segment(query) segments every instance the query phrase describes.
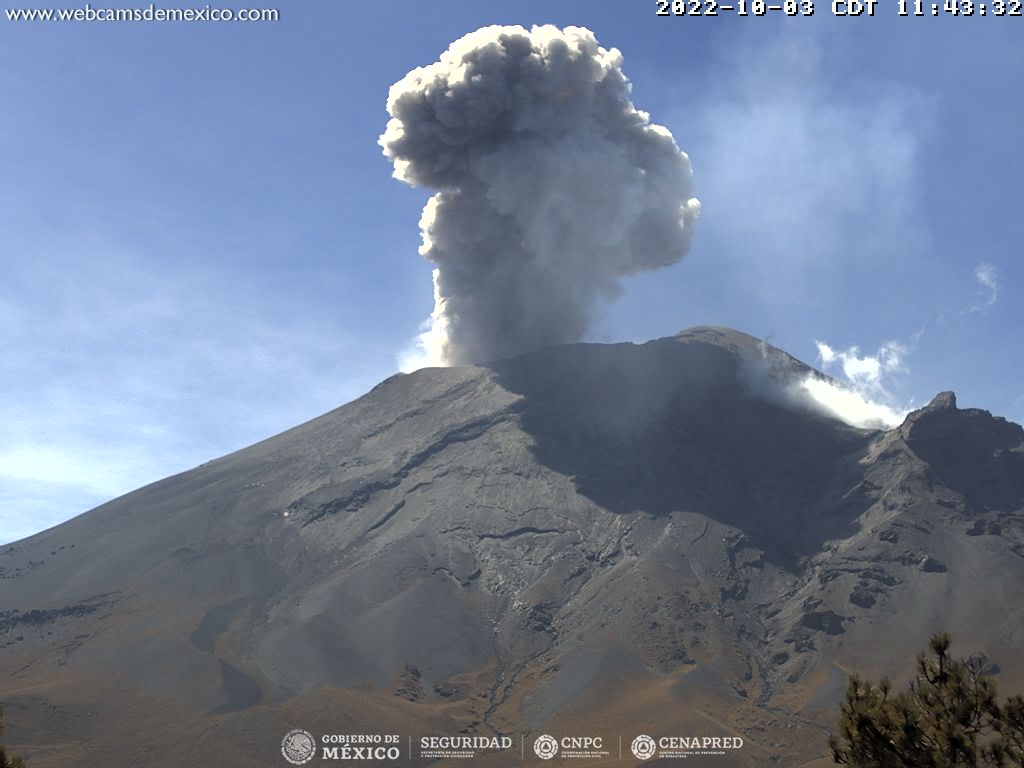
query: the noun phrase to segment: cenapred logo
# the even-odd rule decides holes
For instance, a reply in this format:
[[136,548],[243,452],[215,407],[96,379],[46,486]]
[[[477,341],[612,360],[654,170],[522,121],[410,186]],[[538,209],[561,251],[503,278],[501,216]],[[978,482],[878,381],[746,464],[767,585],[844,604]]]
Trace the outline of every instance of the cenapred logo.
[[663,736],[656,739],[642,733],[631,742],[631,750],[634,756],[641,760],[647,760],[657,755],[661,758],[685,758],[693,756],[725,756],[728,750],[740,750],[743,746],[743,738],[736,736]]
[[641,734],[632,741],[631,748],[632,753],[637,759],[644,760],[652,758],[655,754],[657,750],[657,746],[655,740],[651,737],[647,735]]
[[316,755],[316,742],[311,733],[301,729],[293,729],[286,734],[282,740],[281,751],[284,758],[293,765],[302,765],[308,762]]
[[556,739],[549,735],[545,734],[538,737],[534,743],[534,750],[536,755],[543,760],[547,760],[555,757],[558,751],[558,743]]

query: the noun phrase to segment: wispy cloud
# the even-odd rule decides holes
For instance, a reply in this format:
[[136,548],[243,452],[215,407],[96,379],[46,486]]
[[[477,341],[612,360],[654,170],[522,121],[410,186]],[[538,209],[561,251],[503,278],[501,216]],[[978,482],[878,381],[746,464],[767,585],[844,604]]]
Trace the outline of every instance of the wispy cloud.
[[969,313],[985,312],[998,302],[1000,286],[997,269],[989,263],[980,263],[975,268],[974,275],[979,287],[979,293],[985,294],[981,301],[968,307],[965,311]]

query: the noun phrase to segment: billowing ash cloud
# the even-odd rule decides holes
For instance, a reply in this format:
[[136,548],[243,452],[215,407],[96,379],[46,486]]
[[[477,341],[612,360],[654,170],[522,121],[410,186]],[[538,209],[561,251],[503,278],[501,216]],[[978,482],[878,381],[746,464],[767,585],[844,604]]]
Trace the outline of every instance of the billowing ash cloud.
[[700,203],[692,196],[691,166],[669,132],[633,106],[619,51],[602,48],[589,30],[582,28],[492,26],[457,39],[435,64],[415,69],[391,88],[387,105],[391,118],[380,142],[400,181],[437,190],[423,211],[421,254],[435,264],[435,310],[420,341],[426,364],[458,364],[495,359],[542,346],[577,341],[585,333],[598,300],[616,294],[621,277],[675,263],[686,254]]

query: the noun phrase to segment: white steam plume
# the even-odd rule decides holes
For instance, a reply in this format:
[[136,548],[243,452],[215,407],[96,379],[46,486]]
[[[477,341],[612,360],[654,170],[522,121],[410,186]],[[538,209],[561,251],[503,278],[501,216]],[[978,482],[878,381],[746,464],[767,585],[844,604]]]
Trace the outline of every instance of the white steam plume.
[[886,376],[905,370],[903,358],[907,350],[902,344],[892,341],[884,343],[875,355],[862,355],[856,345],[844,351],[837,351],[824,342],[816,341],[822,371],[838,368],[845,380],[844,385],[812,375],[805,376],[797,385],[800,394],[810,398],[819,408],[847,423],[857,427],[890,429],[899,425],[910,410],[896,404],[884,381]]
[[824,371],[836,365],[839,366],[845,378],[858,390],[872,396],[888,396],[883,384],[883,374],[904,370],[903,357],[906,353],[906,348],[898,342],[890,341],[883,344],[875,355],[861,356],[859,348],[855,346],[845,351],[835,351],[825,342],[815,341]]
[[585,333],[599,299],[615,295],[623,276],[676,263],[687,253],[700,204],[692,195],[691,166],[669,132],[633,106],[619,51],[601,47],[590,30],[579,28],[492,26],[457,39],[436,63],[415,69],[391,88],[387,104],[391,118],[380,142],[400,181],[437,190],[423,210],[421,255],[434,263],[435,309],[419,340],[417,353],[405,357],[402,365],[470,363],[504,357],[542,346],[577,341]]
[[422,323],[416,342],[399,355],[399,369],[404,373],[409,373],[427,366],[445,365],[445,347],[448,336],[448,322],[445,310],[446,303],[440,292],[439,281],[440,270],[434,269],[432,273],[434,304],[434,309],[429,318]]

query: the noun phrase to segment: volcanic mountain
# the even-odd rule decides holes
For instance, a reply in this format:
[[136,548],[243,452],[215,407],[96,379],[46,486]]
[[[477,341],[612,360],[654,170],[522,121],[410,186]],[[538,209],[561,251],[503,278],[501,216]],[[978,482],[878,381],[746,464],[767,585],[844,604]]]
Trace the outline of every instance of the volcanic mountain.
[[424,734],[509,734],[516,749],[479,755],[473,765],[516,765],[533,761],[530,746],[538,734],[602,735],[611,755],[603,764],[638,765],[627,746],[636,734],[740,736],[743,748],[698,760],[721,766],[803,765],[820,761],[848,671],[904,677],[932,631],[950,630],[959,654],[982,654],[1007,691],[1024,687],[1024,429],[983,410],[959,409],[952,393],[943,393],[891,431],[857,429],[781,396],[788,383],[816,372],[778,349],[730,329],[702,327],[644,344],[579,344],[550,348],[484,366],[429,369],[389,378],[352,403],[261,443],[140,489],[0,551],[0,700],[6,707],[9,746],[34,768],[57,766],[282,766],[281,737],[294,727],[316,734],[402,734],[404,766],[406,739]]

